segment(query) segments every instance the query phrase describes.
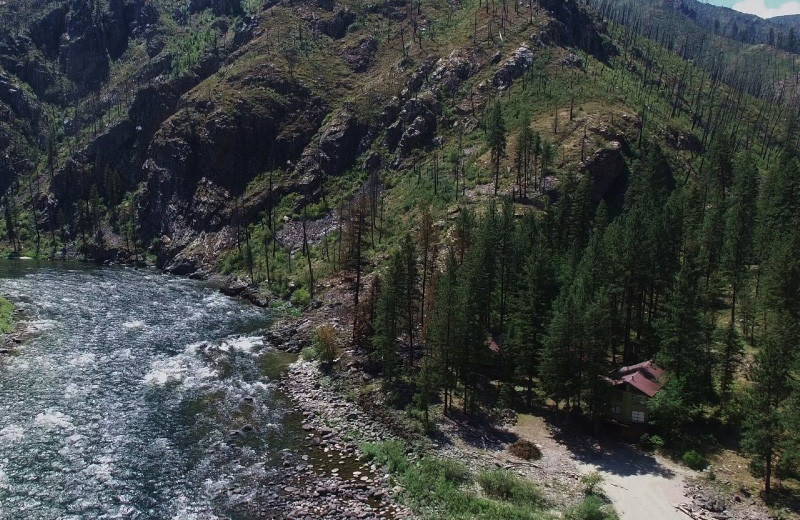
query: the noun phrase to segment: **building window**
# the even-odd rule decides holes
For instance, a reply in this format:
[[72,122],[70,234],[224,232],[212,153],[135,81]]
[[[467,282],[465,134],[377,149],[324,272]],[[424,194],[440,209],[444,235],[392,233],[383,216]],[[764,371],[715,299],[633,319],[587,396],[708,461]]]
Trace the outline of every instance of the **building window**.
[[632,411],[631,414],[631,418],[632,422],[637,423],[644,423],[645,421],[645,412],[641,411]]
[[621,407],[617,405],[613,405],[611,409],[612,413],[617,415],[621,414]]

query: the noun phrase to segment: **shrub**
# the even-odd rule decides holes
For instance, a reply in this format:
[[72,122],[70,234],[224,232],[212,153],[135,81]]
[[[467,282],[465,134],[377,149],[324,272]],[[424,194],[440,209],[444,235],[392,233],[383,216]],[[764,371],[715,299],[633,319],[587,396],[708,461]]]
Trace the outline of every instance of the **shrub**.
[[0,295],[0,334],[10,333],[13,329],[13,316],[14,306],[7,300]]
[[706,468],[709,464],[706,458],[701,454],[695,450],[690,450],[685,452],[682,458],[683,463],[692,469],[697,470],[702,470]]
[[296,307],[304,308],[308,306],[311,300],[310,295],[307,289],[301,287],[297,289],[292,293],[291,300],[292,304]]
[[389,472],[394,473],[404,472],[409,467],[409,462],[406,453],[406,446],[402,441],[392,440],[376,444],[370,443],[366,443],[361,446],[361,450],[365,459],[369,461],[373,461],[385,467]]
[[313,347],[306,347],[302,349],[300,354],[302,358],[308,361],[312,361],[317,360],[317,350]]
[[657,435],[650,435],[646,433],[641,436],[639,443],[641,448],[647,451],[652,451],[657,450],[663,447],[665,442],[661,436]]
[[540,459],[542,455],[540,450],[536,445],[529,441],[525,440],[519,440],[508,446],[508,451],[515,456],[525,460],[536,460]]
[[518,504],[537,504],[543,502],[543,497],[540,491],[533,483],[526,481],[515,475],[505,470],[498,470],[482,471],[478,476],[478,482],[486,495],[491,498],[502,500]]
[[322,325],[316,329],[312,341],[312,345],[316,355],[316,359],[326,364],[332,363],[336,358],[337,351],[336,346],[336,332],[333,326],[329,325]]
[[470,473],[466,466],[460,462],[455,460],[442,458],[431,458],[425,457],[420,462],[420,470],[421,472],[441,477],[444,481],[455,484],[467,483],[470,479]]
[[596,495],[596,488],[602,484],[604,480],[603,476],[599,473],[597,471],[584,475],[581,477],[580,481],[584,488],[584,493],[587,495]]
[[609,504],[605,503],[601,498],[595,495],[591,495],[586,497],[577,505],[567,512],[566,517],[569,520],[616,520],[618,517]]

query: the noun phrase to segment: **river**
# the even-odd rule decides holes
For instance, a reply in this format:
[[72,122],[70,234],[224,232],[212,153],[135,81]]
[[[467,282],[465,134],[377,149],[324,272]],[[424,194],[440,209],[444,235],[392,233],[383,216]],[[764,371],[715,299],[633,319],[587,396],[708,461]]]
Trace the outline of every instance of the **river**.
[[300,453],[304,435],[275,381],[288,359],[264,346],[259,333],[270,323],[270,313],[222,295],[215,288],[201,282],[159,274],[153,271],[20,261],[0,263],[0,291],[24,311],[28,328],[18,352],[0,359],[0,519],[176,519],[251,518],[247,507],[278,478],[286,453]]

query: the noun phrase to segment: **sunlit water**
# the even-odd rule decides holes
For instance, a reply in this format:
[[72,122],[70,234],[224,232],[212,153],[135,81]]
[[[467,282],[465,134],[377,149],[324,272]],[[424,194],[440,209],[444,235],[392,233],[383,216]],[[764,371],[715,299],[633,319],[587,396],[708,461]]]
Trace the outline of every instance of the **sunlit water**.
[[257,334],[268,324],[269,316],[262,310],[224,296],[203,283],[144,271],[11,262],[0,263],[0,290],[26,312],[30,333],[17,353],[0,359],[0,519],[173,519],[248,518],[247,505],[280,469],[279,450],[299,446],[301,434],[290,423],[288,405],[273,383],[282,360],[263,345]]

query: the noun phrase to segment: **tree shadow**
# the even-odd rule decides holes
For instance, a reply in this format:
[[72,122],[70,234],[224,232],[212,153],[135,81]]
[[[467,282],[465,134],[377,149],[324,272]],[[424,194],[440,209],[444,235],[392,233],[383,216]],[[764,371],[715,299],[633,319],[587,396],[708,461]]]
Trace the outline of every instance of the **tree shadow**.
[[514,442],[518,440],[518,436],[504,428],[497,426],[490,417],[483,414],[465,414],[459,410],[451,410],[447,416],[457,425],[456,435],[466,444],[476,448],[492,451],[500,451],[504,450],[506,445]]
[[599,471],[623,477],[641,475],[654,475],[669,479],[676,475],[674,471],[662,465],[653,455],[639,451],[633,447],[618,440],[609,438],[595,439],[581,434],[573,430],[554,424],[548,419],[548,427],[554,439],[567,448],[577,462],[596,466]]

